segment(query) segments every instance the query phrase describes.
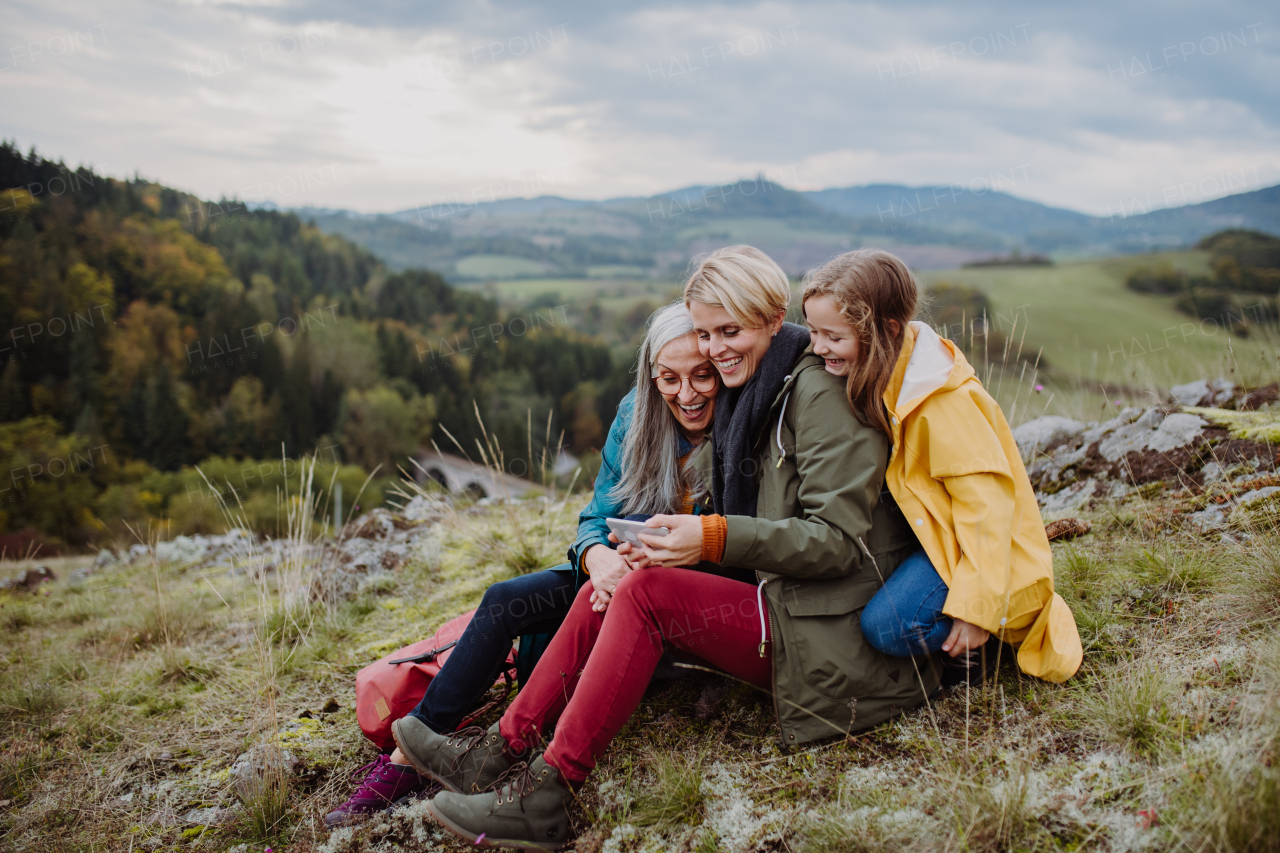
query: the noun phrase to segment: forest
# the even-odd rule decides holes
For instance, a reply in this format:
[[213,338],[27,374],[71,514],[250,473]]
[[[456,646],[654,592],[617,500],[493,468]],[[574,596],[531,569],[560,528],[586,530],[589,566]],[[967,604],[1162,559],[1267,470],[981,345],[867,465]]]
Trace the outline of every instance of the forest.
[[[272,506],[290,461],[315,453],[346,484],[347,514],[367,473],[380,471],[361,501],[373,507],[416,449],[430,446],[475,457],[486,433],[501,446],[508,468],[521,474],[559,444],[585,455],[603,444],[604,430],[629,381],[627,365],[615,365],[608,348],[573,327],[567,314],[548,307],[508,316],[487,296],[455,290],[437,273],[419,268],[392,272],[372,253],[291,213],[249,209],[235,200],[207,201],[138,177],[120,181],[4,145],[0,145],[0,458],[0,546],[8,550],[82,548],[129,535],[129,527],[169,521],[172,535],[206,525],[209,507],[192,505],[202,491],[200,471],[218,470],[238,501],[265,490]],[[278,471],[271,477],[225,476],[256,466]]]

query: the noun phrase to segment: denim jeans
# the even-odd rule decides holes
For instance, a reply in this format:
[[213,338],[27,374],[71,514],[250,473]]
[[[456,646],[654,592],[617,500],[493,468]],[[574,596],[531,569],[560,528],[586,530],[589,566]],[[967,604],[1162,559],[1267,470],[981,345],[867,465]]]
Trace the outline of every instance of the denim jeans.
[[410,713],[438,733],[451,733],[500,676],[513,641],[523,635],[556,632],[571,606],[576,594],[575,573],[568,564],[502,581],[489,587],[469,624],[437,675],[431,682],[418,706]]
[[903,561],[864,609],[861,618],[862,632],[873,647],[887,655],[906,657],[939,651],[951,630],[953,620],[941,612],[949,591],[922,548]]

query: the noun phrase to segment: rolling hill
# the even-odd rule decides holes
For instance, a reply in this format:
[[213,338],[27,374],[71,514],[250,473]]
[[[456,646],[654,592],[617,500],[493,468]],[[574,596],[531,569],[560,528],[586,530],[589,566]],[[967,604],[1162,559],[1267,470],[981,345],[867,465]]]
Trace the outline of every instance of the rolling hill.
[[841,251],[863,244],[892,248],[918,269],[947,269],[980,258],[1015,250],[1048,254],[1058,259],[1098,257],[1188,247],[1205,235],[1230,226],[1280,233],[1280,185],[1177,208],[1161,208],[1152,197],[1125,201],[1125,216],[1097,217],[1047,205],[981,186],[912,187],[888,183],[799,193],[760,177],[717,186],[692,186],[648,197],[586,201],[547,196],[469,204],[439,204],[384,214],[362,214],[330,209],[302,209],[296,212],[325,230],[363,244],[394,268],[431,267],[457,282],[530,278],[615,278],[619,275],[660,278],[677,275],[694,255],[733,241],[751,242],[770,253],[791,273],[798,274]]

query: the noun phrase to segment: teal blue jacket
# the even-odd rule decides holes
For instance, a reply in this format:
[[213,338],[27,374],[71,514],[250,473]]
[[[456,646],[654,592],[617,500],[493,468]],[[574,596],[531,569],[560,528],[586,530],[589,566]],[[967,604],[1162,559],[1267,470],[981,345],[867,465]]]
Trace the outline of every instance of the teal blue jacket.
[[[601,467],[595,480],[592,500],[580,514],[576,539],[568,550],[569,564],[555,567],[556,571],[576,571],[579,586],[587,578],[580,565],[581,558],[589,547],[600,544],[610,547],[617,547],[608,541],[609,532],[605,519],[610,517],[623,518],[623,503],[611,494],[620,477],[623,446],[634,413],[635,393],[634,388],[619,404],[617,414],[612,424],[604,447],[601,453]],[[682,456],[692,450],[693,446],[682,433],[678,433],[678,453]]]

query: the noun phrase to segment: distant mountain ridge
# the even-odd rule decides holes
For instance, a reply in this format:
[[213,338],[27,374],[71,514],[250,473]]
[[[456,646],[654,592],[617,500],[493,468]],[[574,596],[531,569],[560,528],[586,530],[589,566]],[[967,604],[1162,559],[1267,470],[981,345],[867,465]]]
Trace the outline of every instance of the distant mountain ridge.
[[1106,256],[1189,246],[1205,235],[1230,226],[1280,234],[1280,185],[1177,208],[1153,209],[1138,202],[1128,209],[1141,211],[1130,216],[1098,217],[1033,201],[987,187],[878,184],[811,191],[794,191],[761,177],[728,184],[691,186],[650,196],[593,201],[547,196],[468,203],[441,203],[384,214],[358,214],[345,211],[304,209],[297,212],[323,228],[364,244],[394,267],[429,266],[456,280],[557,276],[593,277],[624,267],[637,275],[662,276],[685,267],[691,257],[727,242],[750,242],[773,254],[791,273],[800,273],[838,252],[864,244],[892,248],[919,269],[942,268],[1015,250],[1064,257]]

